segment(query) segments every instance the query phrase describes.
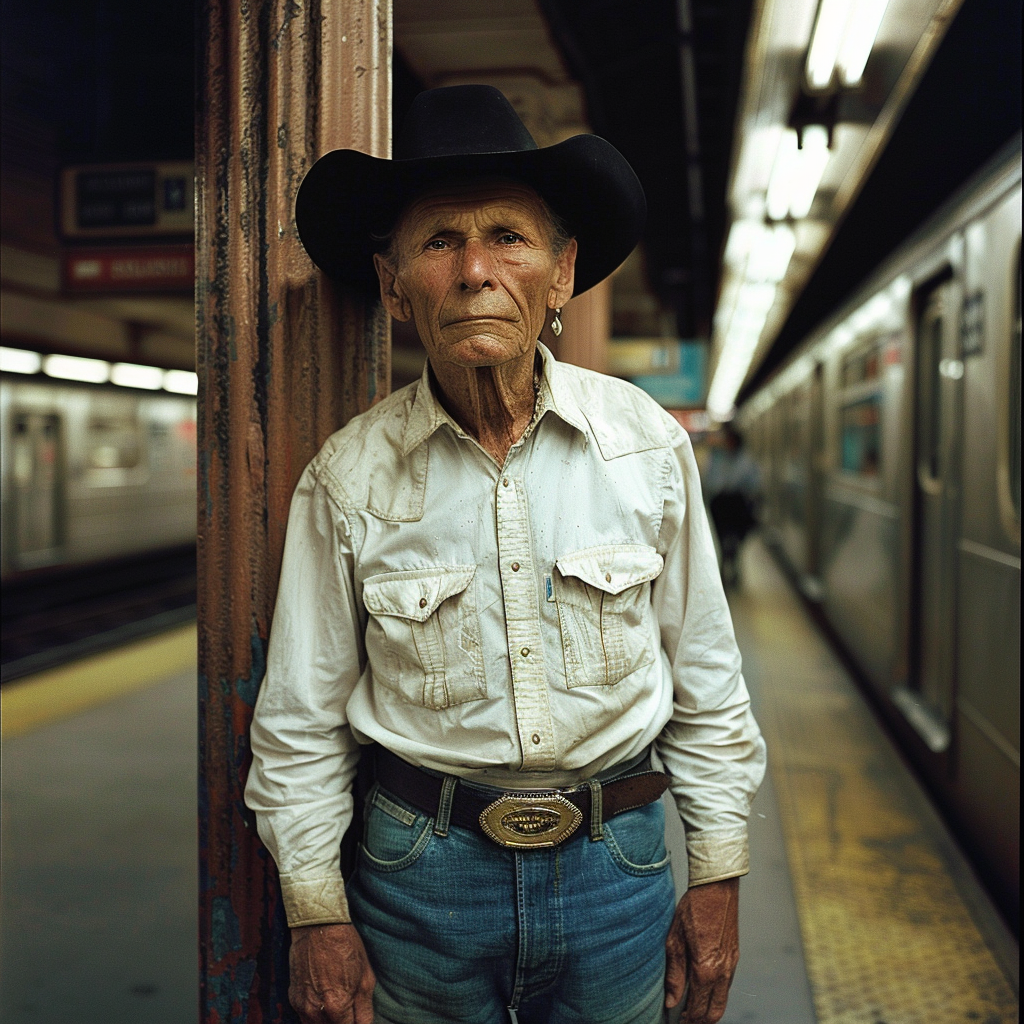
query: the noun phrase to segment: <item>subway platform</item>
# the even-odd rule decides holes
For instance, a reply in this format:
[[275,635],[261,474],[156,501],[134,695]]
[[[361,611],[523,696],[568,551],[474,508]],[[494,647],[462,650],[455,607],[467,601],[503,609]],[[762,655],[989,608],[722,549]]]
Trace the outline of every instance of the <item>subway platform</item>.
[[[876,722],[838,658],[819,633],[766,549],[755,538],[744,550],[742,585],[731,598],[746,677],[769,750],[769,771],[751,814],[751,871],[741,884],[741,961],[724,1021],[730,1024],[1010,1024],[1018,1019],[1017,946],[923,792]],[[3,688],[3,859],[0,1018],[9,1024],[186,1024],[197,1020],[195,745],[194,626]],[[676,879],[687,877],[681,827],[669,826]]]

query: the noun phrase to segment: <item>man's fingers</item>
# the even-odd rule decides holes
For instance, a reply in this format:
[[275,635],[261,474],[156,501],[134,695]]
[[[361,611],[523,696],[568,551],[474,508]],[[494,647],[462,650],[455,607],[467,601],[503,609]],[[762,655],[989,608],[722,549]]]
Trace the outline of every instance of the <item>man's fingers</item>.
[[710,986],[698,980],[695,976],[691,976],[685,1009],[681,1018],[681,1024],[706,1024],[711,993]]
[[674,1008],[682,1000],[686,985],[686,952],[680,943],[675,940],[671,934],[666,944],[665,1005],[668,1009]]
[[720,976],[700,979],[695,972],[691,977],[685,1012],[681,1018],[682,1024],[718,1024],[724,1015],[726,1009],[731,981],[731,975],[724,977]]
[[707,1024],[717,1024],[725,1014],[732,977],[721,979],[714,987],[710,997],[707,1016]]
[[360,986],[354,1001],[354,1024],[373,1024],[374,1018],[372,995],[375,984],[375,977],[368,965],[360,982]]

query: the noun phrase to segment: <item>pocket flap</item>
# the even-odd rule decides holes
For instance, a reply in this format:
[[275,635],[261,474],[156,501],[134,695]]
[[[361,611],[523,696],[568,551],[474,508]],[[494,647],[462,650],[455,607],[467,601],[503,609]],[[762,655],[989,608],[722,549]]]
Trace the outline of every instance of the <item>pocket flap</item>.
[[663,559],[653,547],[637,544],[628,544],[596,547],[582,550],[557,559],[556,565],[562,576],[573,576],[596,588],[613,595],[619,594],[629,588],[654,579],[661,573],[664,564]]
[[424,622],[432,615],[443,601],[465,590],[475,575],[476,565],[435,567],[382,574],[366,578],[363,587],[363,602],[368,611],[375,615],[389,615]]

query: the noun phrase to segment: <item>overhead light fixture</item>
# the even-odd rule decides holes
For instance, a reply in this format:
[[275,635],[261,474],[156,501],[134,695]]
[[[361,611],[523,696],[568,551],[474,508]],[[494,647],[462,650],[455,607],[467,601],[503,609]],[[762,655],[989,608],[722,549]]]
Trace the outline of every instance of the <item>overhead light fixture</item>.
[[724,258],[727,265],[732,268],[739,279],[754,282],[778,282],[784,277],[796,245],[796,238],[793,229],[785,224],[767,224],[752,220],[737,220],[731,227]]
[[760,234],[751,249],[746,266],[745,276],[748,281],[775,283],[781,281],[786,273],[796,245],[796,236],[792,228],[784,223],[769,226],[760,224]]
[[42,358],[38,353],[26,350],[4,347],[0,347],[0,371],[24,374],[35,374],[40,371],[42,364]]
[[771,220],[778,221],[791,217],[798,220],[807,217],[830,157],[828,129],[822,125],[808,125],[802,129],[802,148],[799,144],[796,130],[787,128],[782,133],[769,181],[766,198],[766,213]]
[[774,221],[783,220],[789,216],[791,189],[799,156],[797,134],[794,129],[784,129],[779,140],[766,194],[766,211],[769,218]]
[[879,29],[888,4],[888,0],[861,0],[856,9],[856,15],[850,17],[837,63],[841,83],[847,87],[853,87],[859,84],[863,77],[865,67],[878,34]]
[[168,370],[163,372],[163,386],[164,390],[178,394],[197,395],[198,391],[198,376],[194,371]]
[[160,390],[163,385],[163,371],[157,367],[127,363],[116,363],[111,367],[110,379],[112,383],[119,386],[150,390]]
[[735,398],[744,380],[758,346],[767,318],[776,299],[775,284],[746,282],[737,289],[730,317],[723,331],[724,341],[715,374],[708,392],[707,406],[709,413],[719,422],[731,417]]
[[110,364],[104,360],[64,355],[48,355],[43,360],[43,371],[49,376],[57,378],[92,383],[105,383],[110,377]]
[[24,374],[36,374],[41,370],[48,376],[60,379],[100,384],[109,382],[119,386],[155,391],[162,389],[170,393],[195,396],[198,392],[198,376],[194,371],[168,370],[142,364],[120,363],[111,364],[103,360],[55,354],[45,356],[37,352],[0,346],[0,371]]
[[858,0],[852,4],[847,0],[820,0],[806,60],[805,71],[808,88],[817,92],[830,88],[836,73],[843,87],[855,87],[862,80],[865,67],[879,30],[889,0]]
[[802,147],[798,152],[798,159],[790,190],[789,212],[794,219],[803,219],[809,212],[829,159],[828,136],[827,128],[820,125],[809,125],[803,129]]

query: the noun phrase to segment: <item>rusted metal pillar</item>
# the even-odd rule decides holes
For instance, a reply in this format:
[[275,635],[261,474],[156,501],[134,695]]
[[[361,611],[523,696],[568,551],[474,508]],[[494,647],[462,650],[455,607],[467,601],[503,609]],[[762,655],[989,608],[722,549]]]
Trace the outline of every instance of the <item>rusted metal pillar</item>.
[[600,372],[606,372],[612,317],[612,283],[610,277],[576,298],[571,299],[562,312],[563,332],[556,340],[550,330],[550,317],[541,336],[560,360]]
[[198,33],[197,172],[197,359],[199,374],[199,461],[200,1019],[206,1024],[293,1020],[286,996],[288,937],[274,864],[260,844],[241,796],[249,764],[248,727],[261,678],[291,493],[301,471],[328,435],[386,393],[390,376],[388,320],[377,302],[326,281],[311,265],[298,240],[293,221],[294,196],[305,171],[322,152],[348,146],[379,156],[390,156],[391,0],[200,0]]

